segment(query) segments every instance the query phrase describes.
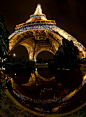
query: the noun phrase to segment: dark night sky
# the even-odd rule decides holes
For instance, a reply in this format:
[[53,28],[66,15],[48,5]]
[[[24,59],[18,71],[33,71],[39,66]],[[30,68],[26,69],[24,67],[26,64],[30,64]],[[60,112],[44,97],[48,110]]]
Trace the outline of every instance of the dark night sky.
[[10,33],[10,34],[14,31],[15,25],[22,23],[29,19],[30,15],[32,15],[34,12],[38,3],[40,3],[42,7],[43,13],[46,15],[47,19],[51,20],[55,20],[57,24],[57,26],[66,31],[70,34],[72,35],[80,42],[86,47],[86,0],[3,0],[1,1],[0,2],[0,15],[1,13],[4,17],[7,28]]

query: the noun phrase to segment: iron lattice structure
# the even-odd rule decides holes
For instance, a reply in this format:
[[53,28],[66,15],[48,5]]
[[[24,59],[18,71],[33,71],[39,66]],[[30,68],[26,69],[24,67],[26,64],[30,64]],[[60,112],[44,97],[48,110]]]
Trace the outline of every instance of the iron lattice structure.
[[56,26],[56,24],[54,20],[48,20],[46,19],[46,15],[42,13],[41,5],[39,4],[38,3],[36,10],[33,15],[30,15],[30,19],[28,20],[24,23],[17,25],[16,24],[15,30],[9,37],[10,41],[9,42],[9,47],[10,53],[16,46],[21,45],[25,46],[28,52],[29,58],[29,59],[34,60],[36,60],[37,55],[42,51],[48,51],[54,54],[55,54],[58,49],[58,48],[62,43],[62,39],[64,38],[70,40],[72,40],[75,46],[77,46],[79,50],[83,56],[84,58],[85,56],[85,47],[80,43],[72,36],[63,30]]

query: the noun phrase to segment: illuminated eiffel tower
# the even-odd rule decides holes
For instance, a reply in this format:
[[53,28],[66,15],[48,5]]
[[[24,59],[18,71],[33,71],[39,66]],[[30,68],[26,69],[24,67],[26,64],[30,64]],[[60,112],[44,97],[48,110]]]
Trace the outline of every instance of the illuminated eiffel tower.
[[10,52],[19,45],[21,45],[25,46],[28,52],[28,58],[32,60],[36,60],[37,55],[41,52],[44,51],[48,51],[54,54],[55,56],[55,54],[58,49],[58,48],[62,43],[62,39],[64,38],[70,40],[72,40],[75,46],[77,46],[80,52],[81,57],[86,57],[85,47],[80,43],[72,36],[63,30],[56,26],[55,20],[47,20],[46,15],[42,13],[41,5],[39,4],[38,3],[36,10],[33,15],[30,15],[30,19],[28,20],[24,23],[22,23],[18,25],[16,25],[15,30],[9,37],[9,48]]

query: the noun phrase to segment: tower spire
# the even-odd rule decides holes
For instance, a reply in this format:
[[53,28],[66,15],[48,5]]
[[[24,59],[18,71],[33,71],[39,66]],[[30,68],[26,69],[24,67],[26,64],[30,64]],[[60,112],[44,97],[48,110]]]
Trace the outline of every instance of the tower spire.
[[34,13],[34,15],[39,15],[43,14],[42,11],[41,4],[37,4],[37,7]]
[[41,4],[37,4],[36,10],[35,10],[34,14],[30,15],[30,19],[26,21],[26,23],[36,20],[37,20],[37,18],[41,20],[47,20],[46,15],[42,13],[42,11]]

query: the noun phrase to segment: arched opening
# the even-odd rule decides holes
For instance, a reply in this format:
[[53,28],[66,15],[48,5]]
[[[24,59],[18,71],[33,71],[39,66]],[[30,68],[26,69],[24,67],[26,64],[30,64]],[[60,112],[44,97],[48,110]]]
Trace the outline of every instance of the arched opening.
[[37,58],[38,58],[47,59],[45,60],[53,59],[54,54],[48,51],[44,51],[40,52],[37,56]]
[[41,62],[47,63],[48,61],[53,59],[54,55],[54,54],[48,51],[42,51],[37,55],[36,59],[38,63],[39,60],[39,63],[43,63]]
[[19,45],[13,49],[11,53],[12,58],[13,57],[17,57],[22,58],[23,57],[28,58],[28,52],[26,48],[22,45]]

